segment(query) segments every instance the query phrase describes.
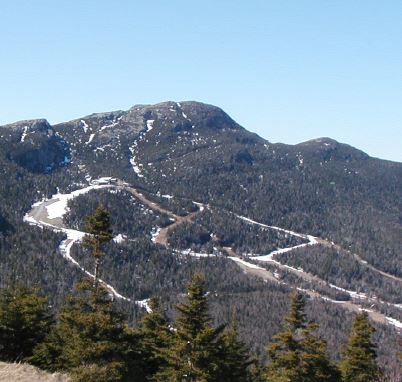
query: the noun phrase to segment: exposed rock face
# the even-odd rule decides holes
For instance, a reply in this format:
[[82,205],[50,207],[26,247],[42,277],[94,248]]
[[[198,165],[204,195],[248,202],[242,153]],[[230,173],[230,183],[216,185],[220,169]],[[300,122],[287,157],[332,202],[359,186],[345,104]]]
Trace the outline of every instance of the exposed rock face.
[[[52,126],[44,119],[30,120],[22,121],[1,127],[0,131],[3,132],[2,137],[5,138],[3,151],[8,159],[16,163],[22,167],[32,172],[41,173],[47,173],[69,162],[69,150],[65,141],[59,136],[55,132]],[[8,131],[8,134],[3,134]]]

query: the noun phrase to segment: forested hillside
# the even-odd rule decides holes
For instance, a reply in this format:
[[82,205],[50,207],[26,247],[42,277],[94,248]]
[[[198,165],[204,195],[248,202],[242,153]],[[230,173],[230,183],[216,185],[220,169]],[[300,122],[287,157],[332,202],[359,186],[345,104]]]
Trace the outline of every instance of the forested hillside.
[[22,281],[28,286],[37,287],[49,298],[54,312],[58,312],[66,296],[74,293],[74,286],[86,272],[93,273],[94,263],[82,242],[86,229],[86,218],[101,204],[109,212],[113,239],[105,245],[105,256],[101,259],[100,277],[119,308],[126,313],[129,325],[136,325],[145,313],[144,306],[150,297],[159,296],[168,321],[173,323],[178,315],[174,307],[182,299],[188,282],[197,271],[204,274],[213,326],[230,322],[236,317],[239,335],[264,363],[267,359],[265,346],[279,330],[287,310],[289,293],[297,289],[306,296],[306,315],[320,324],[317,331],[326,340],[330,359],[339,360],[354,314],[365,309],[377,330],[373,338],[378,344],[378,362],[392,370],[397,360],[398,340],[402,326],[402,164],[373,158],[350,146],[325,138],[294,145],[271,143],[241,127],[219,108],[195,102],[166,102],[155,105],[137,105],[127,111],[94,114],[72,121],[52,126],[46,120],[24,121],[0,127],[0,287]]

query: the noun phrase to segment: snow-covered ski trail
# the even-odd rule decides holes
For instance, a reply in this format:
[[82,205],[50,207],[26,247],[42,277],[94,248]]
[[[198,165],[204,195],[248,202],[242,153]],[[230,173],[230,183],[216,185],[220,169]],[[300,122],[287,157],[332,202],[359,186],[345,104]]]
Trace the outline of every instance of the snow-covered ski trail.
[[[115,184],[100,185],[93,184],[67,194],[57,193],[48,200],[43,200],[34,204],[31,209],[24,217],[24,221],[31,224],[52,229],[56,231],[65,233],[67,237],[59,244],[59,252],[67,259],[93,279],[94,275],[82,267],[71,255],[71,249],[74,244],[81,241],[85,233],[65,227],[63,223],[63,217],[67,210],[67,204],[69,200],[95,189],[110,188],[116,188],[128,191],[143,204],[157,212],[163,213],[170,217],[173,223],[163,228],[156,228],[152,238],[154,243],[168,247],[167,238],[169,230],[182,223],[191,221],[206,208],[212,207],[201,203],[194,202],[200,209],[185,216],[177,215],[149,199],[135,188],[122,181],[118,180]],[[304,290],[310,296],[341,305],[351,311],[366,310],[374,321],[392,325],[401,331],[402,323],[392,317],[388,317],[376,311],[363,308],[358,304],[358,300],[363,300],[388,304],[400,309],[400,305],[377,300],[369,297],[364,294],[344,289],[332,284],[327,283],[319,277],[309,273],[300,268],[295,268],[281,263],[274,258],[275,255],[291,251],[303,247],[321,244],[331,246],[337,246],[333,243],[311,235],[299,233],[276,226],[267,225],[229,211],[238,218],[250,224],[254,224],[265,228],[274,230],[307,240],[307,242],[296,246],[278,249],[266,255],[248,257],[254,261],[270,262],[279,268],[295,273],[300,277],[306,280],[321,283],[331,288],[339,290],[349,294],[353,301],[339,301],[328,298],[313,290]],[[247,273],[261,278],[267,281],[282,283],[275,274],[262,267],[245,260],[238,255],[229,247],[222,247],[224,251],[228,253],[228,259],[234,262]],[[127,301],[131,300],[117,292],[114,287],[101,280],[100,281],[114,297]],[[170,248],[176,254],[194,255],[195,257],[206,256],[213,256],[206,254],[194,254],[190,251],[180,251]],[[144,301],[134,301],[137,305],[145,307]],[[152,124],[148,124],[147,129],[152,129]],[[365,261],[360,258],[361,263],[368,265]],[[381,270],[371,267],[382,274]],[[392,276],[397,280],[402,281],[397,277]]]
[[[49,199],[38,202],[33,205],[31,210],[24,216],[23,220],[28,223],[34,225],[44,228],[49,228],[55,231],[65,233],[67,237],[60,244],[58,249],[62,256],[75,265],[89,277],[94,278],[94,275],[79,264],[71,255],[71,249],[74,244],[80,242],[85,235],[85,232],[67,228],[63,223],[63,217],[67,212],[67,208],[68,201],[80,195],[87,193],[92,190],[114,187],[111,185],[91,185],[67,194],[62,194],[58,193],[54,195]],[[130,301],[130,299],[117,292],[115,288],[104,281],[100,279],[100,283],[108,290],[110,294],[119,299]]]

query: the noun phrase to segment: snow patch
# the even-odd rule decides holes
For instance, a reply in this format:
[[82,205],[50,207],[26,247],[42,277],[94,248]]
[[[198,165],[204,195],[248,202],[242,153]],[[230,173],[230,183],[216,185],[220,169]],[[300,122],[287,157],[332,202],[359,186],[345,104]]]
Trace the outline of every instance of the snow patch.
[[402,329],[402,322],[399,321],[391,317],[386,317],[384,318],[388,321],[387,322],[399,329]]
[[199,212],[201,212],[205,210],[205,205],[201,203],[193,201],[192,203],[199,207]]
[[367,295],[364,293],[360,293],[353,291],[348,290],[337,286],[333,284],[329,284],[330,287],[348,294],[353,298],[363,299],[367,299]]
[[47,211],[48,218],[51,219],[61,218],[67,213],[68,207],[67,208],[68,201],[80,195],[86,194],[90,191],[95,189],[99,189],[107,187],[110,187],[110,185],[92,185],[82,189],[76,190],[68,194],[62,194],[58,193],[52,196],[50,201],[54,201],[45,207]]
[[84,131],[84,133],[87,133],[89,127],[85,120],[81,120],[80,122],[81,122],[82,127]]
[[[251,224],[259,225],[259,226],[276,230],[282,232],[290,234],[294,236],[306,239],[308,235],[305,235],[281,228],[276,226],[272,226],[268,225],[258,222],[246,217],[238,215],[236,215],[236,217]],[[312,238],[314,237],[312,236],[311,236]]]
[[242,264],[248,267],[248,268],[255,269],[265,270],[265,269],[261,267],[251,263],[245,261],[237,257],[235,257],[229,256],[228,258],[235,262]]
[[[41,207],[42,204],[52,202],[48,205],[45,205],[46,216],[44,218],[49,220],[58,218],[62,218],[67,211],[67,205],[68,201],[79,195],[85,194],[91,190],[112,187],[109,185],[92,185],[81,189],[74,191],[69,194],[62,194],[58,193],[52,196],[51,200],[44,200],[34,203],[30,212],[27,213],[23,218],[24,222],[41,227],[47,227],[57,232],[62,232],[66,234],[66,239],[62,240],[58,248],[61,255],[76,266],[82,271],[90,277],[94,279],[94,275],[82,267],[71,255],[71,249],[74,244],[81,241],[86,234],[85,232],[66,228],[35,218],[34,210]],[[101,278],[99,281],[110,293],[114,297],[128,301],[130,300],[117,292],[113,287],[105,282]]]
[[149,303],[150,299],[146,299],[142,300],[138,300],[134,303],[147,311],[147,313],[151,313],[152,311],[149,305]]
[[201,258],[215,257],[216,255],[217,254],[203,253],[199,253],[195,252],[189,248],[188,249],[182,250],[174,250],[173,252],[177,254]]
[[147,131],[145,132],[148,132],[152,130],[153,128],[153,126],[154,120],[148,120],[146,121]]
[[20,142],[24,142],[27,134],[28,132],[28,126],[24,126],[24,128],[23,132],[21,136]]
[[165,195],[161,195],[162,198],[170,199],[174,198],[174,196],[166,194]]
[[116,244],[120,244],[126,240],[128,238],[125,235],[119,234],[113,238],[113,240]]
[[90,144],[95,136],[95,133],[91,133],[89,138],[87,142],[85,142],[86,145]]

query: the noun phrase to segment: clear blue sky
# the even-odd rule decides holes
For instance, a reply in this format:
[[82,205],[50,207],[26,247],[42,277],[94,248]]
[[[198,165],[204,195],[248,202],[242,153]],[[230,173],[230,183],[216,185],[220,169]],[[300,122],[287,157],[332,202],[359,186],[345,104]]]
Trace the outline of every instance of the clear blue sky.
[[169,100],[198,100],[220,106],[242,125],[273,142],[296,143],[317,137],[328,136],[360,148],[373,156],[402,162],[402,0],[352,0],[261,0],[201,0],[171,1],[99,0],[0,0],[0,124],[22,119],[45,117],[52,123],[73,119],[93,112],[127,108],[137,103],[153,103]]

